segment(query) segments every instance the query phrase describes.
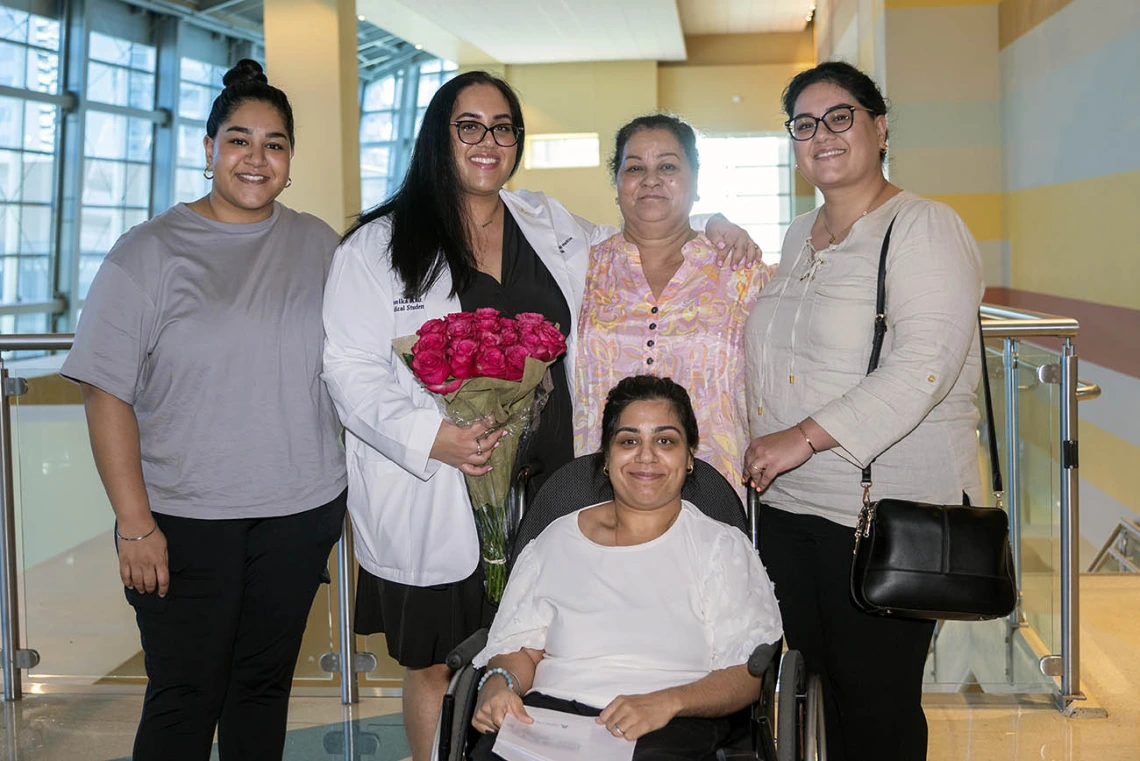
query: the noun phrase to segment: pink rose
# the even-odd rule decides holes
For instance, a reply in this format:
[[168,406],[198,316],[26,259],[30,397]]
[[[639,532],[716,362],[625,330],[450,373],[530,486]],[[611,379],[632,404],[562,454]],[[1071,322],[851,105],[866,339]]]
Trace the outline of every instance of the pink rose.
[[413,355],[417,355],[422,351],[444,351],[447,347],[447,342],[446,335],[441,332],[429,332],[424,334],[420,334],[421,338],[413,345],[412,350]]
[[541,323],[546,321],[546,318],[541,313],[534,313],[524,312],[516,315],[515,318],[519,323],[536,324]]
[[450,368],[445,353],[440,350],[429,350],[415,353],[411,365],[414,375],[427,386],[440,384],[447,380],[450,374]]
[[506,359],[504,353],[496,347],[481,347],[476,357],[475,363],[476,373],[480,377],[504,378],[506,374]]
[[526,350],[520,345],[513,345],[506,348],[504,351],[506,362],[507,371],[505,375],[506,380],[516,381],[522,378],[525,367],[526,360],[528,356]]
[[428,334],[446,334],[446,322],[442,319],[433,319],[427,321],[416,331],[416,335],[423,337]]
[[528,356],[537,357],[544,352],[544,345],[536,325],[525,323],[520,324],[520,334],[518,343],[526,352]]
[[538,327],[538,335],[543,344],[545,356],[540,358],[543,361],[550,361],[558,357],[566,351],[566,344],[565,339],[560,330],[551,323],[547,322]]
[[480,344],[484,346],[495,347],[501,347],[503,343],[502,337],[496,328],[495,330],[478,333],[478,339]]
[[497,318],[480,318],[475,320],[475,330],[480,336],[491,333],[498,333],[500,328],[500,320]]
[[504,319],[499,322],[498,332],[501,337],[502,341],[501,345],[505,347],[517,344],[519,340],[519,326],[514,320]]
[[465,338],[457,341],[453,344],[449,356],[449,360],[452,376],[458,379],[465,379],[475,376],[475,358],[479,348],[479,344],[475,339]]
[[475,309],[474,318],[478,320],[490,319],[493,318],[498,319],[500,316],[500,312],[496,309],[489,307]]
[[448,314],[446,319],[447,334],[449,338],[453,340],[472,336],[475,331],[475,318],[469,313],[461,313]]

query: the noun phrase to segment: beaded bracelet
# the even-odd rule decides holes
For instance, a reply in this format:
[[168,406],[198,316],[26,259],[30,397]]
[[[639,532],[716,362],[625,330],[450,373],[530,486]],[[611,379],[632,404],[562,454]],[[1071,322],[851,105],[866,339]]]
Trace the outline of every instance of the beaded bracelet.
[[495,667],[487,670],[481,678],[477,686],[477,692],[481,690],[489,678],[497,674],[503,676],[507,683],[508,687],[513,693],[518,694],[517,683],[515,677],[507,669]]

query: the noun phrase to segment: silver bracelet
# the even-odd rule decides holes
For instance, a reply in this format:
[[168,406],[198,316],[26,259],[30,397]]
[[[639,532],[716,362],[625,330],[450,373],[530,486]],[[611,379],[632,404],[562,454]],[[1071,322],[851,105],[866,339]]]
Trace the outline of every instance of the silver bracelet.
[[139,541],[147,538],[157,531],[158,527],[157,521],[150,531],[140,536],[134,537],[126,537],[121,535],[118,531],[116,526],[114,532],[117,539],[130,542]]
[[503,676],[507,683],[509,689],[515,694],[519,694],[515,677],[507,669],[496,667],[487,670],[481,678],[477,686],[477,692],[481,691],[488,679],[497,674]]

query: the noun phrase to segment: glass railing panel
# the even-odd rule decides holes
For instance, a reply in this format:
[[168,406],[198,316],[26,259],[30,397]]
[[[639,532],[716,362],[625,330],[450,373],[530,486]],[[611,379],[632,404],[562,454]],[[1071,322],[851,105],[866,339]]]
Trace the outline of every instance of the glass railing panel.
[[[118,574],[113,538],[113,515],[94,464],[79,388],[57,374],[65,355],[61,354],[5,362],[11,377],[27,381],[27,393],[10,399],[17,548],[17,577],[23,646],[39,651],[41,662],[25,676],[24,692],[35,692],[37,683],[65,686],[145,684],[145,671],[138,630]],[[296,671],[295,685],[337,687],[340,677],[321,670],[320,656],[335,649],[337,626],[336,593],[321,584],[312,609]]]
[[1059,361],[1056,352],[1026,343],[1019,345],[1017,376],[1019,390],[1018,449],[1020,461],[1017,486],[1020,495],[1021,573],[1022,614],[1049,653],[1060,653],[1061,641],[1060,555],[1061,543],[1060,518],[1061,514],[1060,421],[1060,385],[1042,379],[1049,377],[1048,367]]
[[[1055,690],[1052,680],[1042,675],[1032,637],[1026,638],[1016,625],[1016,617],[984,622],[939,622],[927,662],[924,690],[929,693],[974,691],[992,693],[1048,694]],[[1009,493],[1014,487],[1010,474],[1007,419],[1008,413],[1019,410],[1024,391],[1019,391],[1015,400],[1007,394],[1006,372],[1003,363],[1005,342],[1001,339],[988,339],[987,344],[987,361],[994,413],[999,459],[1007,490],[1006,509],[1010,509]],[[983,486],[983,498],[986,505],[996,504],[991,489],[989,446],[982,393],[979,387],[978,399],[979,417],[979,465]]]
[[358,649],[363,652],[370,652],[376,656],[377,666],[373,671],[361,675],[360,684],[362,688],[371,688],[385,691],[398,689],[402,689],[402,682],[404,670],[388,653],[387,643],[383,634],[375,634],[362,637],[358,637]]

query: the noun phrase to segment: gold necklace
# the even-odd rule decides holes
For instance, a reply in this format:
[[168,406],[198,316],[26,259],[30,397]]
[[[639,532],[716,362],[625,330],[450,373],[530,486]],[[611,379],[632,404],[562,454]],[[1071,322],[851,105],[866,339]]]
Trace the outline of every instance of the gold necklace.
[[[840,234],[846,234],[858,220],[868,215],[883,192],[889,187],[889,183],[884,183],[884,185],[880,190],[873,198],[868,206],[861,214],[861,215],[840,231]],[[828,245],[835,245],[838,236],[832,232],[828,223],[829,212],[825,203],[821,210],[821,220],[825,229],[829,236]]]
[[501,198],[499,203],[493,212],[491,217],[488,221],[481,224],[481,229],[485,228],[491,224],[495,219],[502,204]]

